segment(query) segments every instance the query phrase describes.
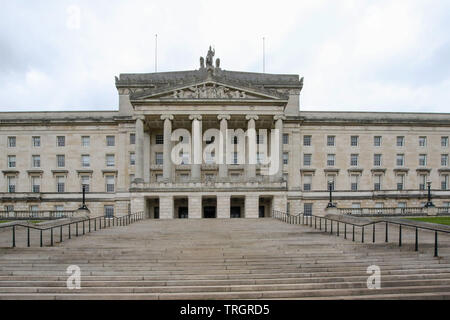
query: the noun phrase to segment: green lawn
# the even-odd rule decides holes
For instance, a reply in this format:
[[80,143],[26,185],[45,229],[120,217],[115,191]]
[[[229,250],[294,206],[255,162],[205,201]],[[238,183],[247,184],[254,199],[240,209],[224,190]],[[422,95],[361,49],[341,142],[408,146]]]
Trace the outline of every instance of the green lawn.
[[421,217],[419,218],[408,218],[408,220],[422,221],[425,222],[433,223],[437,224],[450,225],[450,217]]
[[0,223],[6,223],[11,221],[0,221]]

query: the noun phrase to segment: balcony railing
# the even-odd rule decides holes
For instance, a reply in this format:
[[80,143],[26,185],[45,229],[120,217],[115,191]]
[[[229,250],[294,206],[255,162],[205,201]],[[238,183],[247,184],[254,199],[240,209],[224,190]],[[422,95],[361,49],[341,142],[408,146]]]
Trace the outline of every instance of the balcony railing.
[[0,211],[0,219],[11,220],[27,220],[31,219],[48,220],[73,217],[75,211],[71,210],[57,211],[43,210],[39,211],[35,210],[17,210],[13,211]]
[[397,207],[376,208],[370,207],[372,208],[338,208],[340,214],[348,215],[361,216],[367,216],[388,215],[393,215],[391,216],[399,215],[397,216],[406,215],[425,215],[428,213],[424,207],[403,207],[405,208]]

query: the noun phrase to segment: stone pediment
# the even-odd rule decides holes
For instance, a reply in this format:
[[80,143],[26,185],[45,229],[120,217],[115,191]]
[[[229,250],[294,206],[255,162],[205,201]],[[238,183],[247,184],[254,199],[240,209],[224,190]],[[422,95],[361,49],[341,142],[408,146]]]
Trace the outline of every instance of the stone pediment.
[[156,100],[157,101],[162,101],[209,100],[238,100],[242,101],[251,100],[255,101],[264,100],[287,101],[288,97],[281,94],[276,94],[260,88],[249,88],[241,86],[231,85],[226,83],[210,80],[182,86],[173,86],[164,88],[160,88],[130,95],[130,99],[135,102],[148,101]]

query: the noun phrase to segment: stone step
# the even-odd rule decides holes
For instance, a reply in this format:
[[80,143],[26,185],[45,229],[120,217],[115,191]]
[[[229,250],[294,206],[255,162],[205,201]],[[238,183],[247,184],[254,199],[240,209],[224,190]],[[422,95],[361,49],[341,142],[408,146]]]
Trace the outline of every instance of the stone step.
[[270,291],[248,292],[198,292],[170,293],[108,293],[104,294],[94,293],[77,293],[73,292],[65,294],[45,293],[4,293],[0,295],[0,300],[19,300],[23,299],[58,300],[64,299],[69,300],[74,300],[79,299],[86,300],[90,299],[103,300],[114,300],[123,299],[132,300],[136,299],[153,300],[173,300],[180,299],[184,300],[189,299],[200,300],[223,299],[272,299],[281,298],[285,299],[300,298],[307,298],[311,299],[324,298],[347,297],[358,296],[362,297],[366,296],[375,299],[391,294],[400,295],[406,300],[411,296],[435,293],[434,294],[440,297],[449,297],[450,286],[412,286],[410,287],[404,287],[382,288],[378,290],[370,290],[366,288],[356,289],[338,289],[304,290]]

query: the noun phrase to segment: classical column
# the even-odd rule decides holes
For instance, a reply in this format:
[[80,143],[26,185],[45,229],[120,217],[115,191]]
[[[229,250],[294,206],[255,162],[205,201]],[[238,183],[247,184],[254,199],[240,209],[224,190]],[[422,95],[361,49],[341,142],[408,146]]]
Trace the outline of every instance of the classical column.
[[275,117],[274,115],[275,124],[275,128],[278,132],[278,150],[279,154],[278,155],[278,169],[276,175],[276,177],[282,179],[283,169],[283,121],[287,118],[283,115],[276,115]]
[[247,179],[255,179],[256,175],[257,148],[256,139],[256,130],[255,121],[260,118],[256,115],[247,115],[245,120],[248,120],[248,128],[247,133],[248,141],[247,155],[248,162],[246,163]]
[[220,122],[220,136],[219,147],[220,149],[218,153],[218,157],[220,157],[219,166],[219,178],[223,179],[228,177],[228,165],[226,160],[227,158],[226,152],[227,136],[227,130],[228,128],[227,121],[230,120],[230,115],[224,115],[218,115],[217,117]]
[[135,170],[135,182],[138,183],[142,183],[143,181],[144,154],[144,116],[140,116],[136,118],[136,139],[135,144],[136,152],[135,157],[136,155]]
[[164,132],[163,139],[164,137],[163,154],[163,179],[166,181],[171,181],[172,176],[172,172],[171,149],[171,141],[172,125],[173,115],[167,114],[163,114],[160,119],[164,121]]
[[150,150],[151,145],[150,132],[146,131],[144,131],[144,139],[143,158],[144,162],[143,169],[143,178],[145,183],[149,183],[150,181],[150,168],[151,148]]
[[200,181],[201,175],[202,154],[203,156],[202,149],[202,138],[201,125],[202,115],[190,115],[188,119],[192,120],[192,129],[191,134],[192,138],[191,145],[191,177],[193,181]]

